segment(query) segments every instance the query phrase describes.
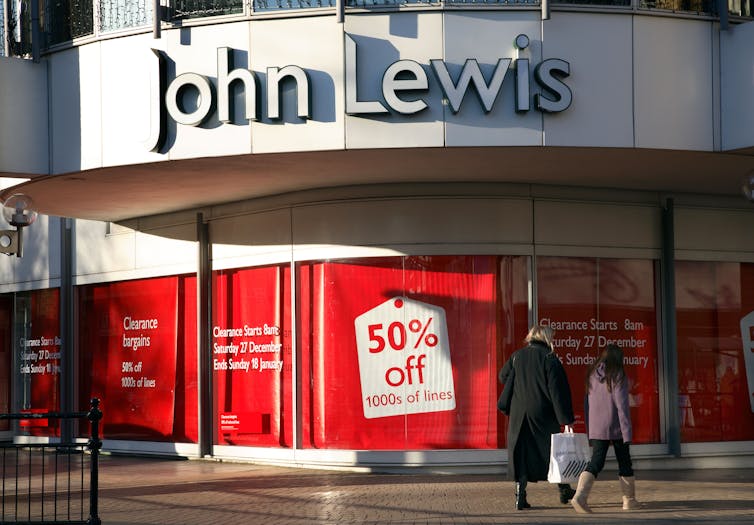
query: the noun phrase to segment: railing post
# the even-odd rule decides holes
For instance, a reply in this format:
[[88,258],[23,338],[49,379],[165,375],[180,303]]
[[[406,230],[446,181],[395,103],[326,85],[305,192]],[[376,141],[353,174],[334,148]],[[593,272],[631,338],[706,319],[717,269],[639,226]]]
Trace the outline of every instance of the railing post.
[[549,20],[550,18],[550,5],[549,0],[540,0],[541,14],[541,20]]
[[101,521],[98,515],[98,458],[100,449],[102,445],[99,435],[99,423],[102,417],[102,413],[99,408],[99,398],[93,398],[91,401],[91,408],[87,415],[87,417],[91,423],[91,435],[88,446],[91,455],[90,460],[90,512],[87,521],[87,525],[101,525]]
[[728,2],[725,0],[717,0],[717,7],[720,24],[720,31],[727,31],[729,28],[729,15]]
[[161,37],[162,8],[162,4],[161,0],[153,0],[153,39],[160,39]]

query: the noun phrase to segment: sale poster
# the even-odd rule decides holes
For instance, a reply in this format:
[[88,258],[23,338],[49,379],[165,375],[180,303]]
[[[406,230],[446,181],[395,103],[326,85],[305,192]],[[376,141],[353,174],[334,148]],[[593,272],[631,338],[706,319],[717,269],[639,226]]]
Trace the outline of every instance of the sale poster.
[[264,267],[215,271],[213,277],[212,367],[214,376],[216,444],[225,445],[292,447],[292,409],[290,401],[292,393],[292,353],[290,321],[290,265],[275,265]]
[[495,403],[499,392],[497,373],[504,360],[521,342],[527,330],[527,257],[488,256],[409,256],[302,263],[297,268],[298,291],[299,345],[302,357],[301,378],[312,387],[302,389],[302,446],[316,448],[385,449],[497,448],[504,444],[505,426]]
[[166,277],[137,281],[128,281],[83,287],[80,293],[82,347],[87,351],[82,363],[88,373],[83,375],[82,391],[89,397],[99,397],[106,414],[103,424],[105,437],[113,439],[163,439],[173,436],[174,427],[178,321],[178,277]]
[[[57,411],[60,409],[60,390],[61,354],[59,289],[46,289],[20,293],[15,298],[19,321],[14,338],[19,386],[22,392],[20,410],[32,412]],[[31,420],[27,420],[24,428],[33,435],[57,435],[59,425],[56,420],[49,420],[49,425],[37,425]]]
[[455,409],[455,393],[445,311],[440,307],[399,296],[388,300],[356,318],[355,327],[364,417],[368,419],[396,415],[436,412]]

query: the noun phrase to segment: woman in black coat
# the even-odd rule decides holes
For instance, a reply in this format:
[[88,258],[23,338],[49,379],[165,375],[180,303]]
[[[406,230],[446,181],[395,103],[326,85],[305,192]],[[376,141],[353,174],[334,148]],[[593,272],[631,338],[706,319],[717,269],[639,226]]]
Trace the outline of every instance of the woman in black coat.
[[[561,432],[561,425],[571,425],[574,421],[571,394],[565,371],[552,346],[554,330],[547,326],[535,325],[526,337],[527,346],[516,351],[499,372],[499,379],[504,385],[514,369],[513,393],[510,405],[508,436],[508,448],[509,454],[508,477],[516,482],[516,508],[520,510],[531,507],[526,500],[526,482],[547,481],[552,434]],[[568,484],[558,484],[561,503],[567,504],[575,492]]]

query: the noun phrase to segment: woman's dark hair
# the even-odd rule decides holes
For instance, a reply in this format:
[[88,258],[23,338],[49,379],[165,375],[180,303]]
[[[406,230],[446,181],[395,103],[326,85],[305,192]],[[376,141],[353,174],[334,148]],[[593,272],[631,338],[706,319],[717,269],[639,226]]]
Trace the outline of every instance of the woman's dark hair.
[[612,392],[613,385],[622,383],[625,379],[625,373],[623,367],[623,352],[616,344],[608,344],[600,356],[589,368],[586,377],[586,392],[590,391],[590,378],[595,369],[603,362],[605,366],[605,380],[608,392]]

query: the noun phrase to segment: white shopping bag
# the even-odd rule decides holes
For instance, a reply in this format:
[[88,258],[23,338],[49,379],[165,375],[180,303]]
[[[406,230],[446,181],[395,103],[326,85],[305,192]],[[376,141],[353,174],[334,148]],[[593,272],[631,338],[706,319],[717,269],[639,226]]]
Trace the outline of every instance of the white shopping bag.
[[569,483],[576,482],[582,471],[586,468],[591,456],[586,434],[574,433],[571,427],[567,426],[564,433],[551,434],[551,450],[548,474],[548,482],[553,483]]

